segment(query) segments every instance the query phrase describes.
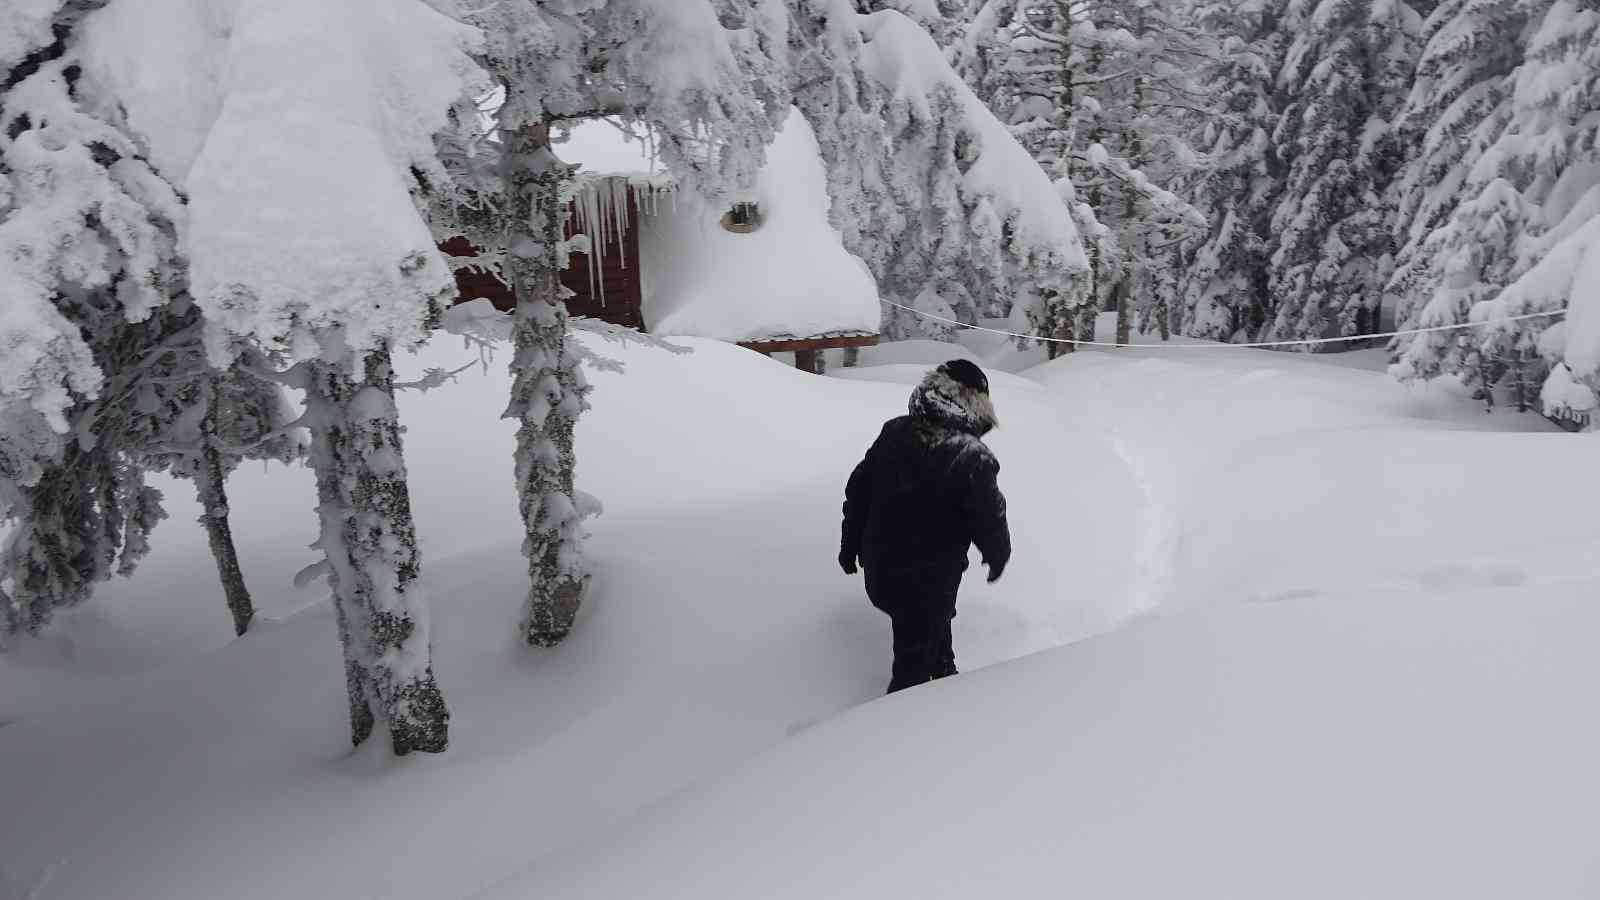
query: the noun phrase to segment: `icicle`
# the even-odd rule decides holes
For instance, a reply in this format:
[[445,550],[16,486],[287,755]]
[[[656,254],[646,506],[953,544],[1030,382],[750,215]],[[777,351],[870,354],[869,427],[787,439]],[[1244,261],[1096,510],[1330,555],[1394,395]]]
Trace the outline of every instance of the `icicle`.
[[625,270],[628,264],[626,253],[626,243],[623,238],[627,231],[632,225],[629,207],[629,198],[631,191],[631,186],[627,179],[619,178],[612,180],[614,211],[618,218],[618,225],[617,229],[619,253],[621,253],[620,267]]
[[598,219],[597,232],[597,240],[591,244],[591,263],[594,274],[591,280],[591,298],[597,297],[603,306],[605,292],[603,264],[605,248],[609,239],[606,200],[603,190],[604,180],[594,187],[591,196],[594,203]]
[[[592,180],[586,180],[579,192],[576,203],[579,227],[590,239],[590,246],[587,254],[589,273],[589,285],[591,298],[595,295],[599,272],[597,268],[597,257],[600,251],[596,246],[597,225],[601,216],[595,186]],[[599,242],[603,247],[603,239]]]
[[629,266],[624,239],[629,229],[638,225],[634,215],[635,203],[640,217],[658,215],[661,210],[661,198],[667,194],[676,210],[676,187],[670,176],[592,176],[578,181],[574,197],[578,229],[590,238],[588,257],[590,296],[597,298],[603,307],[607,302],[604,274],[605,256],[613,240],[622,254],[620,265],[624,270]]

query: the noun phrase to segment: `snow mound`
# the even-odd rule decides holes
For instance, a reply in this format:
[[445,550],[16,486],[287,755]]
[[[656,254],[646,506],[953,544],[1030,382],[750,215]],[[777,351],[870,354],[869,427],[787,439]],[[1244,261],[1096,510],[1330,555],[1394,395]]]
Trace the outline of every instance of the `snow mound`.
[[545,859],[534,872],[478,896],[483,900],[561,897],[961,898],[1050,896],[1267,898],[1589,896],[1600,855],[1592,841],[1600,728],[1582,714],[1600,670],[1588,638],[1600,624],[1593,577],[1529,595],[1470,578],[1434,591],[1399,590],[1375,596],[1323,595],[1177,617],[868,704],[810,731],[713,786],[673,798],[607,839]]
[[863,263],[843,249],[838,232],[829,224],[825,174],[815,136],[802,116],[793,110],[769,151],[752,193],[760,205],[763,223],[750,234],[734,234],[719,225],[725,209],[709,205],[697,195],[682,193],[659,203],[656,214],[642,216],[641,239],[644,316],[651,332],[666,335],[688,335],[731,341],[878,332],[880,317],[877,286]]
[[[1121,603],[1155,615],[1121,631],[876,701],[818,725],[724,778],[673,797],[606,837],[539,859],[480,900],[542,897],[1024,897],[1069,892],[1098,897],[1587,897],[1600,856],[1588,836],[1600,790],[1600,727],[1578,715],[1600,668],[1583,635],[1600,625],[1599,580],[1582,550],[1600,537],[1588,513],[1600,500],[1600,486],[1586,476],[1595,445],[1560,434],[1501,434],[1530,420],[1478,414],[1468,399],[1444,390],[1407,390],[1381,375],[1311,358],[1251,353],[1156,359],[1111,352],[1079,353],[1027,374],[1073,423],[1073,435],[1107,442],[1135,479],[1136,532],[1121,549],[1137,569]],[[1085,585],[1070,578],[1038,588],[1068,605],[1087,601]],[[850,374],[904,382],[921,367],[887,365]],[[996,377],[1003,416],[1028,394]],[[1075,502],[1057,520],[1094,519],[1107,509]],[[1484,519],[1519,522],[1516,541],[1483,526]],[[1245,494],[1232,474],[1244,465],[1263,489]],[[1520,463],[1516,478],[1495,475],[1514,454]]]

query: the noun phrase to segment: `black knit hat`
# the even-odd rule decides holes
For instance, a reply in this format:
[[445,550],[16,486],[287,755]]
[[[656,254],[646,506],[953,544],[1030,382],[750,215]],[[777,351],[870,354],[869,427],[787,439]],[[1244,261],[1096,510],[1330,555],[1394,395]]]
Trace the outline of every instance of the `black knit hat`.
[[962,386],[973,389],[985,394],[989,393],[989,383],[983,371],[976,364],[964,359],[956,359],[945,362],[938,367],[938,371],[946,375]]

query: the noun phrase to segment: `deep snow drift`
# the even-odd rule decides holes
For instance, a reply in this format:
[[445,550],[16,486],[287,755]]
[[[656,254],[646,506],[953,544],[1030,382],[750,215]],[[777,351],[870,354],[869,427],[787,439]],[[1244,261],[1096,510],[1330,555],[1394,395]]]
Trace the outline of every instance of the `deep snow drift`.
[[[1600,625],[1599,582],[1586,551],[1600,538],[1590,516],[1600,492],[1590,477],[1595,441],[1561,435],[1469,433],[1504,425],[1441,391],[1405,392],[1370,374],[1300,358],[1254,354],[1152,359],[1089,352],[1028,373],[1120,451],[1142,489],[1131,603],[1164,613],[1127,629],[856,708],[801,735],[722,780],[671,799],[615,833],[537,864],[480,897],[964,897],[1080,895],[1098,897],[1589,897],[1600,888],[1600,854],[1591,838],[1600,801],[1600,728],[1582,714],[1600,671],[1588,637]],[[1241,470],[1261,487],[1241,497]]]
[[[726,345],[692,341],[693,355],[605,345],[630,371],[596,376],[595,410],[580,423],[580,482],[608,507],[593,527],[598,587],[571,641],[548,653],[513,643],[523,586],[501,360],[436,392],[401,399],[441,680],[455,719],[449,754],[394,763],[377,748],[348,753],[335,627],[318,591],[287,587],[315,532],[307,472],[246,468],[231,486],[247,574],[273,622],[233,643],[185,486],[176,486],[149,564],[50,635],[0,658],[0,831],[0,869],[31,899],[373,897],[1033,895],[1079,887],[1092,896],[1575,896],[1593,892],[1596,731],[1580,713],[1600,670],[1584,638],[1593,632],[1593,438],[1493,432],[1531,422],[1321,360],[1236,351],[1180,357],[1087,352],[993,381],[1003,428],[993,437],[1019,548],[999,586],[969,580],[955,625],[962,677],[886,699],[888,626],[833,564],[840,492],[849,469],[928,363],[954,348],[883,348],[895,363],[818,379]],[[448,338],[418,363],[459,362]],[[973,341],[967,353],[998,363],[1004,347]]]
[[[906,387],[817,379],[730,345],[691,341],[693,355],[601,345],[628,365],[625,376],[598,374],[594,410],[581,424],[581,486],[603,499],[607,514],[595,523],[596,590],[578,631],[559,651],[534,652],[513,643],[525,579],[510,468],[512,428],[497,419],[507,390],[500,363],[429,395],[404,395],[401,406],[433,615],[436,666],[453,714],[453,749],[443,757],[391,763],[375,751],[348,758],[339,657],[331,612],[321,603],[227,646],[227,619],[182,485],[148,566],[132,584],[113,584],[81,619],[94,646],[79,646],[76,625],[0,659],[4,717],[21,720],[0,730],[0,865],[19,884],[55,870],[36,900],[102,897],[441,897],[465,894],[688,783],[713,776],[808,724],[879,695],[888,679],[888,625],[834,565],[843,481],[884,420],[904,409]],[[1012,419],[996,440],[1018,530],[1018,559],[1001,586],[974,585],[957,621],[960,662],[971,669],[1109,629],[1128,615],[1122,601],[1131,572],[1119,548],[1133,532],[1130,479],[1104,444],[1074,437],[1036,385],[997,381],[997,401]],[[317,599],[282,586],[312,555],[314,493],[307,472],[255,473],[233,485],[247,574],[271,616]],[[177,661],[150,674],[97,679],[97,646],[123,643],[119,674],[172,655]],[[1094,485],[1049,484],[1061,460],[1098,475]],[[50,690],[64,669],[92,685],[63,700]],[[1076,503],[1105,510],[1055,527],[1050,519]],[[446,338],[425,363],[461,362]],[[1079,598],[1052,589],[1068,582],[1084,586]]]
[[1592,897],[1599,886],[1594,836],[1600,780],[1593,775],[1600,730],[1581,710],[1591,703],[1595,675],[1591,636],[1600,624],[1592,581],[1545,586],[1530,596],[1467,573],[1457,581],[1318,594],[1153,622],[861,707],[804,734],[723,781],[655,808],[614,836],[548,859],[482,898],[950,898],[1077,896],[1104,898]]

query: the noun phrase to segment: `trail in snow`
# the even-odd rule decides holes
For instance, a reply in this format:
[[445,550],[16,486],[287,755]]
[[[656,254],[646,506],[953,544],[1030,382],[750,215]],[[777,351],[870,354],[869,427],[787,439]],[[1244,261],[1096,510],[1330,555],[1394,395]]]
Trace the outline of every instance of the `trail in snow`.
[[[1060,461],[1039,485],[1075,487],[1095,479],[1114,509],[1062,506],[1056,519],[1135,512],[1117,550],[1133,564],[1119,603],[1127,614],[1191,611],[943,681],[794,730],[796,738],[718,779],[652,808],[600,841],[541,859],[482,898],[559,896],[790,897],[1045,895],[1069,880],[1095,896],[1223,895],[1245,897],[1384,895],[1587,896],[1596,857],[1586,828],[1600,787],[1591,770],[1600,732],[1572,713],[1596,668],[1582,637],[1596,618],[1589,548],[1596,542],[1593,441],[1554,434],[1481,434],[1541,429],[1537,419],[1481,416],[1452,391],[1410,391],[1368,371],[1262,355],[1218,365],[1131,361],[1087,352],[1026,375],[1049,391],[1056,432],[1033,431],[1080,462],[1103,446],[1112,464],[1091,471]],[[1073,589],[1071,577],[1041,588],[1056,598]],[[1119,598],[1094,598],[1109,614]]]
[[1139,510],[1133,555],[1135,578],[1129,589],[1129,609],[1134,618],[1155,613],[1169,602],[1178,561],[1182,524],[1171,466],[1153,462],[1148,451],[1140,452],[1126,436],[1114,435],[1107,439],[1110,447],[1128,468],[1139,491]]

